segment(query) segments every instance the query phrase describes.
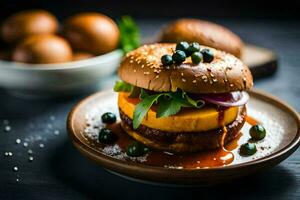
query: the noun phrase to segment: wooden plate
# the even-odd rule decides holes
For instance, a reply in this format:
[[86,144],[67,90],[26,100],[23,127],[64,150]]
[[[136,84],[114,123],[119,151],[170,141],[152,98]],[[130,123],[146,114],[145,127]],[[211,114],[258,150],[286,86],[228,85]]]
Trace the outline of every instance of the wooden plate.
[[246,44],[243,53],[241,60],[249,67],[254,78],[254,79],[258,79],[267,76],[274,74],[277,70],[278,66],[278,59],[276,55],[272,50],[250,44]]
[[[262,92],[256,91],[250,92],[250,100],[247,106],[249,116],[255,117],[258,121],[262,122],[267,131],[267,135],[265,139],[257,144],[258,149],[264,147],[266,151],[257,152],[254,156],[246,157],[242,157],[234,150],[235,157],[234,162],[227,166],[219,167],[196,169],[184,169],[157,167],[111,157],[104,154],[103,151],[96,142],[92,142],[86,133],[88,132],[87,119],[100,120],[101,114],[108,111],[118,113],[117,104],[117,94],[111,91],[106,91],[95,94],[85,99],[75,106],[68,116],[67,127],[69,135],[75,146],[80,152],[106,169],[114,173],[133,180],[139,180],[145,182],[165,184],[194,185],[204,185],[220,183],[272,167],[285,159],[295,151],[300,143],[300,121],[298,113],[278,99]],[[239,143],[244,143],[248,138],[247,134],[243,134],[242,139],[239,139]],[[246,124],[241,131],[247,133],[250,126]]]

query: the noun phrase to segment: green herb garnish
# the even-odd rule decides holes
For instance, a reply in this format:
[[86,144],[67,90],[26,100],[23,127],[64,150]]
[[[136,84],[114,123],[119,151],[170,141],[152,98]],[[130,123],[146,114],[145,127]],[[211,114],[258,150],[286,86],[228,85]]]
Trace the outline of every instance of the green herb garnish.
[[115,92],[131,92],[133,90],[133,86],[132,85],[120,80],[116,82],[113,89],[114,89]]
[[135,49],[140,46],[141,42],[139,29],[137,25],[134,21],[130,16],[123,16],[119,22],[118,20],[118,24],[120,32],[120,46],[122,50],[126,53]]
[[122,81],[117,81],[114,88],[114,91],[119,92],[128,92],[132,93],[128,96],[131,98],[135,98],[139,97],[141,100],[136,106],[133,115],[133,129],[137,129],[150,109],[152,105],[158,105],[158,108],[156,112],[156,117],[158,118],[163,117],[167,117],[175,114],[179,112],[182,107],[190,107],[199,108],[203,106],[205,102],[201,100],[195,100],[189,97],[187,93],[180,90],[173,92],[167,92],[151,94],[148,94],[146,90],[141,88],[136,87]]
[[173,92],[159,93],[151,95],[148,95],[144,89],[141,89],[141,92],[140,97],[141,101],[135,108],[133,116],[133,129],[137,129],[148,112],[152,105],[157,104],[158,108],[156,113],[156,117],[158,118],[163,117],[167,117],[173,115],[177,113],[181,110],[182,107],[192,107],[199,108],[203,106],[204,105],[204,101],[200,100],[194,100],[188,96],[185,92],[181,91]]

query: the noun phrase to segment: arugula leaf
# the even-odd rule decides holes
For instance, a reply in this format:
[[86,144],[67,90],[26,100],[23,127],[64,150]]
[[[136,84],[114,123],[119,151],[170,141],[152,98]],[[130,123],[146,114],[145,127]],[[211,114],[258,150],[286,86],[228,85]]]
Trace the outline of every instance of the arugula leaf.
[[173,115],[179,112],[182,106],[182,103],[178,101],[171,100],[168,98],[162,97],[159,99],[159,103],[156,115],[157,118],[171,116],[169,115]]
[[113,89],[114,89],[115,92],[131,92],[133,90],[133,86],[130,84],[120,80],[118,81],[116,81],[116,82]]
[[118,20],[118,24],[120,32],[120,46],[122,50],[126,53],[135,49],[140,46],[141,42],[140,31],[137,25],[134,21],[130,16],[123,16],[119,22]]
[[149,96],[149,94],[144,90],[146,89],[141,89],[141,92],[139,97],[141,98],[139,99],[143,99]]
[[154,94],[156,95],[151,95],[144,98],[140,103],[136,105],[133,115],[133,128],[136,129],[138,128],[146,114],[147,114],[152,105],[157,102],[158,98],[162,96],[164,94]]
[[133,115],[133,129],[137,129],[153,104],[158,104],[158,107],[156,115],[157,118],[163,117],[167,117],[175,114],[180,111],[182,107],[190,107],[199,108],[203,106],[205,102],[201,100],[195,100],[191,98],[184,92],[180,90],[175,92],[171,92],[159,93],[151,95],[147,93],[145,89],[137,87],[122,81],[117,81],[114,87],[114,91],[119,92],[130,92],[129,98],[136,98],[138,97],[142,100],[136,106]]

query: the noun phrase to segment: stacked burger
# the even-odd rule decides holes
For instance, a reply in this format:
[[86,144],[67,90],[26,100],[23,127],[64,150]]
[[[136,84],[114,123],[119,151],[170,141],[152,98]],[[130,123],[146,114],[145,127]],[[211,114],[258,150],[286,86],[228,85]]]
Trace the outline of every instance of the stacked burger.
[[227,143],[236,138],[245,121],[246,111],[245,105],[249,97],[245,91],[250,89],[253,84],[251,73],[248,68],[239,59],[232,55],[219,50],[193,43],[181,42],[177,44],[171,43],[161,43],[145,45],[127,54],[120,65],[119,74],[121,81],[117,82],[114,88],[118,93],[118,103],[123,129],[133,138],[151,148],[174,152],[192,152],[222,147]]

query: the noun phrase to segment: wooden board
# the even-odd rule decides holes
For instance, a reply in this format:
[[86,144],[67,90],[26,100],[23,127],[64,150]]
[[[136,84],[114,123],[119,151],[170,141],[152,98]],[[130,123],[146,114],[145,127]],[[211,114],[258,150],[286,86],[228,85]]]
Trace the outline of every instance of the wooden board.
[[255,79],[261,78],[264,77],[269,76],[275,73],[278,67],[278,59],[275,53],[271,50],[257,46],[250,44],[246,44],[241,60],[247,65],[248,65],[251,71],[254,78]]

